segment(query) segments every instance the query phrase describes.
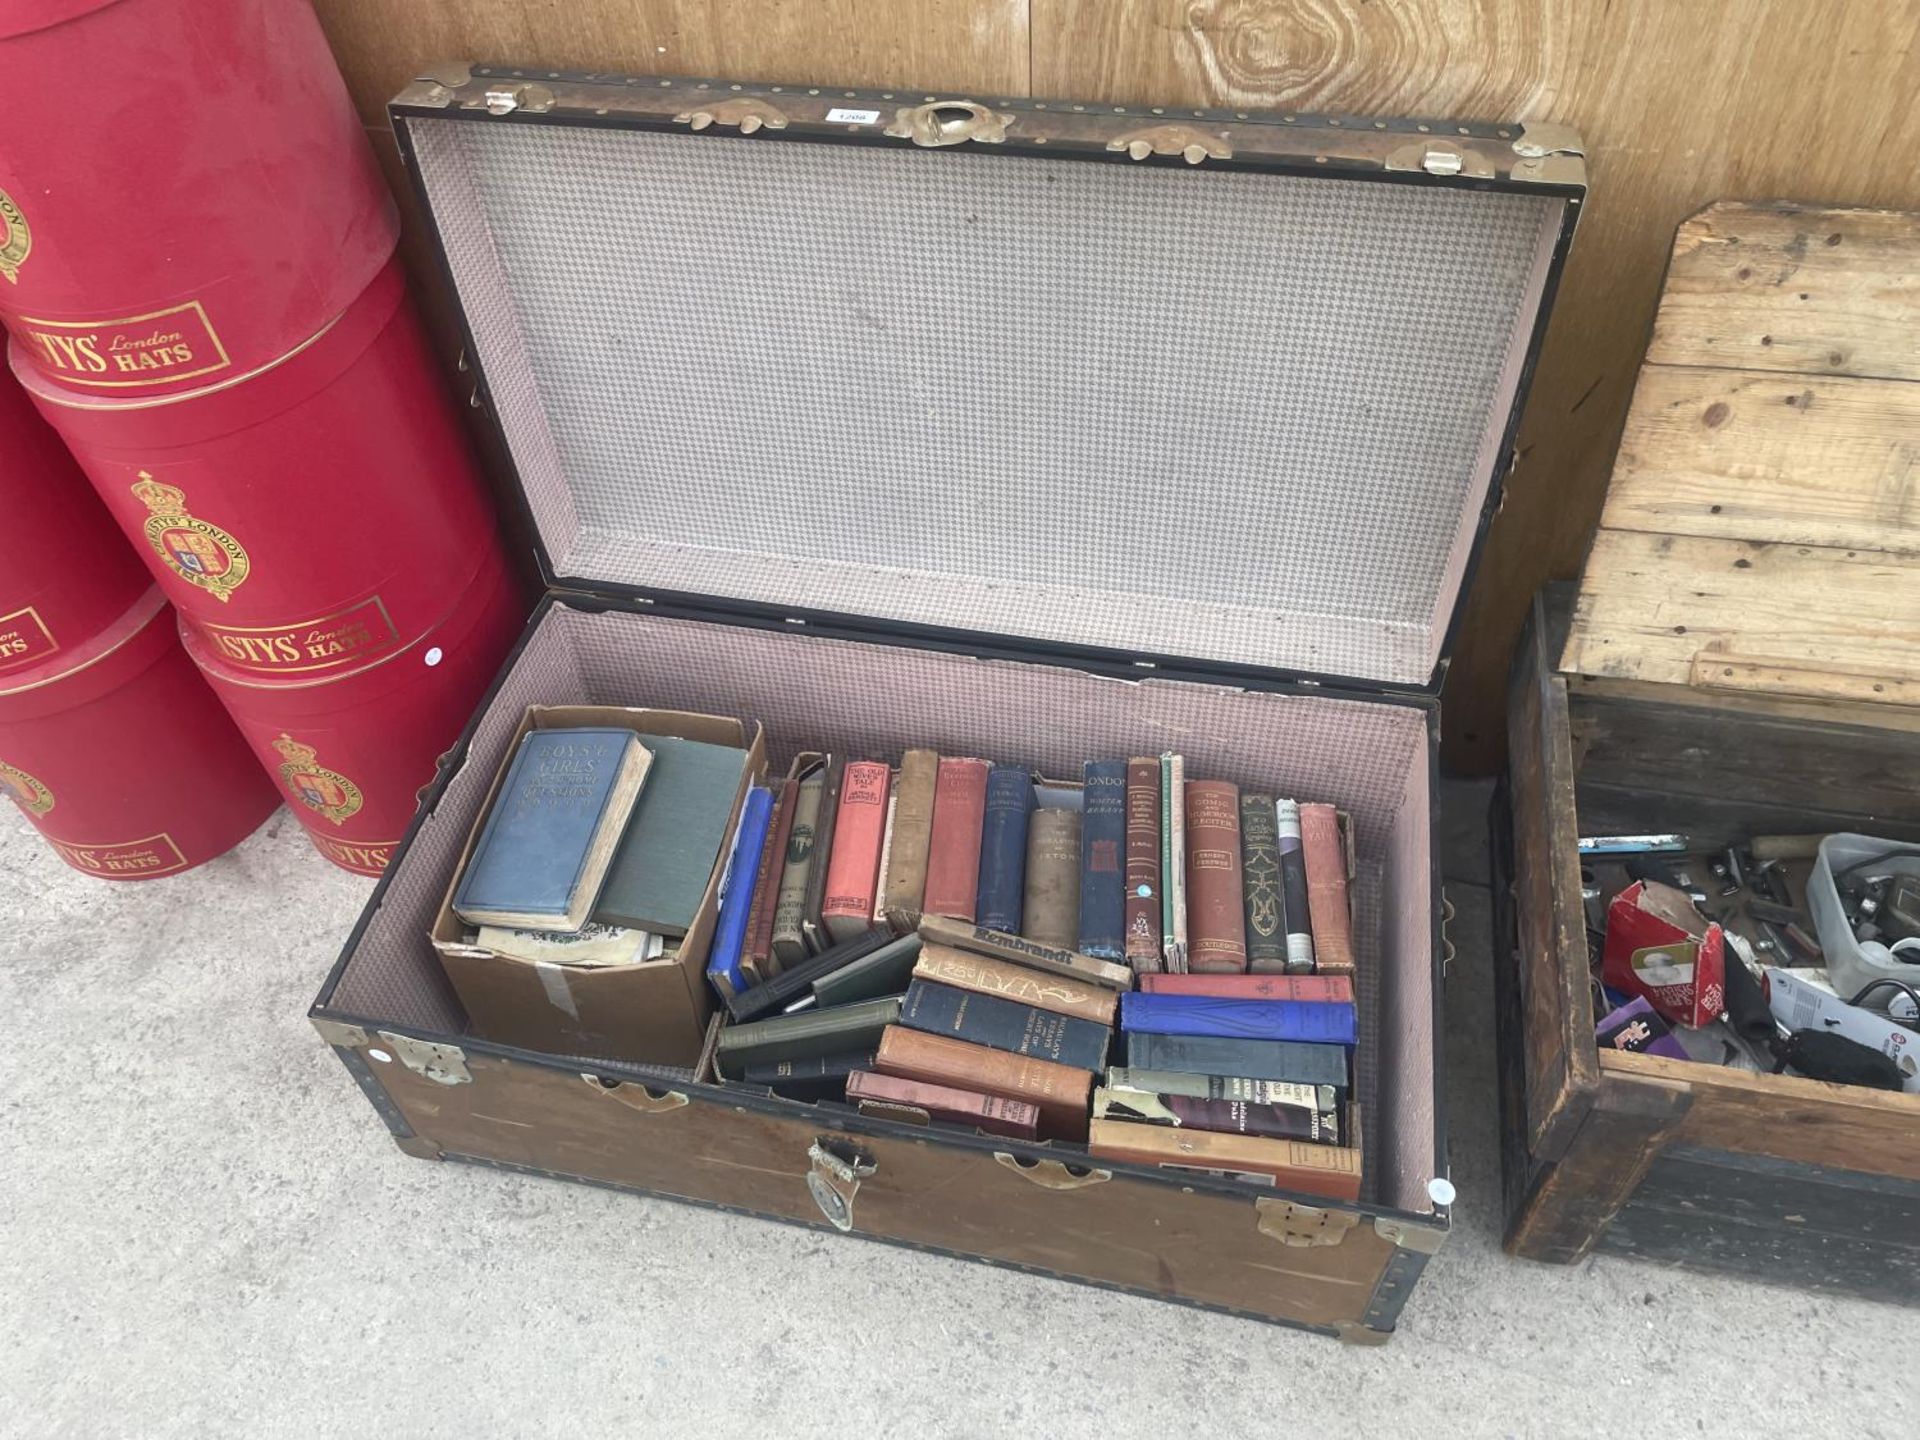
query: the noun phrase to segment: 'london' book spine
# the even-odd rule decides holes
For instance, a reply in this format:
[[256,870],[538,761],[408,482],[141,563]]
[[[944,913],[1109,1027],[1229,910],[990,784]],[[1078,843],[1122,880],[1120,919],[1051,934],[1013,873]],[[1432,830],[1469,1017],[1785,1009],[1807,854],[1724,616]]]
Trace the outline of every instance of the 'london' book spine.
[[1244,972],[1247,968],[1241,854],[1239,791],[1232,783],[1219,781],[1187,781],[1186,789],[1188,932],[1188,969],[1201,973]]
[[1111,1036],[1109,1027],[996,997],[915,979],[909,987],[899,1022],[911,1028],[1090,1071],[1104,1070]]
[[1348,1087],[1348,1049],[1332,1044],[1170,1035],[1134,1031],[1125,1036],[1128,1069],[1163,1070],[1340,1087]]
[[1078,930],[1080,951],[1110,960],[1124,959],[1124,854],[1126,842],[1127,762],[1123,760],[1089,761],[1083,766],[1083,809]]
[[986,760],[946,756],[939,761],[922,913],[974,920],[977,914],[977,895],[987,779],[990,767]]
[[986,787],[977,902],[977,923],[994,929],[1017,932],[1022,922],[1029,819],[1034,806],[1034,788],[1030,773],[1017,767],[994,766],[989,773]]
[[1315,973],[1351,976],[1354,970],[1346,852],[1335,807],[1325,804],[1302,804],[1299,809],[1314,949]]
[[1286,945],[1283,927],[1280,868],[1277,841],[1275,797],[1262,794],[1246,794],[1241,797],[1243,889],[1248,970],[1260,973],[1285,973]]
[[1136,973],[1159,972],[1164,965],[1162,927],[1161,866],[1161,805],[1160,764],[1156,757],[1132,757],[1127,763],[1125,832],[1125,898],[1123,916],[1125,927],[1125,958]]
[[1135,993],[1121,997],[1121,1027],[1129,1032],[1353,1045],[1356,1041],[1355,1011],[1351,1004],[1273,1000],[1243,1000],[1217,997]]

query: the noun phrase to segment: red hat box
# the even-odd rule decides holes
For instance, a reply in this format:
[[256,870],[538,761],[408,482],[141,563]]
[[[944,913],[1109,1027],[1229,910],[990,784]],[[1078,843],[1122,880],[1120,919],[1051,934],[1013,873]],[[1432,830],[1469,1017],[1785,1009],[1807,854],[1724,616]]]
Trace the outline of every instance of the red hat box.
[[5,566],[0,566],[0,689],[11,673],[40,666],[90,639],[128,611],[154,583],[58,438],[10,378],[0,375],[0,511],[10,542]]
[[279,792],[260,772],[247,746],[178,643],[176,619],[153,587],[103,631],[38,667],[0,677],[0,786],[70,866],[104,880],[145,880],[178,873],[223,854],[251,834],[280,804]]
[[453,746],[524,624],[526,608],[520,585],[496,545],[487,546],[488,561],[444,619],[396,651],[350,674],[317,681],[265,680],[227,665],[198,631],[183,623],[180,630],[185,646],[324,857],[349,871],[378,876],[412,820],[419,793],[433,778],[439,757]]
[[350,673],[397,651],[448,612],[478,570],[497,533],[497,513],[396,261],[313,344],[246,382],[159,401],[127,402],[72,395],[22,364],[20,342],[11,345],[15,372],[62,436],[174,605],[202,632],[227,668],[262,679],[318,679]]
[[244,376],[305,342],[367,286],[398,243],[397,211],[312,7],[306,0],[12,0],[0,10],[0,67],[7,79],[6,138],[0,149],[0,315],[19,340],[22,355],[52,382],[92,394],[154,396]]

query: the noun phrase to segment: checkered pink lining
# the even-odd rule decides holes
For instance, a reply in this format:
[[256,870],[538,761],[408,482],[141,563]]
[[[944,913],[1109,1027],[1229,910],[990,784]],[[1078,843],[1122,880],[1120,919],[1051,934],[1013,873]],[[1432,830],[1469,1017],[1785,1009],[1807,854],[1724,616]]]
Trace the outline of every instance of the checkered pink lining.
[[591,703],[691,710],[757,721],[765,727],[775,768],[798,749],[818,749],[892,759],[912,745],[983,756],[1067,778],[1088,758],[1179,750],[1191,774],[1338,804],[1354,817],[1359,858],[1355,933],[1362,1028],[1357,1090],[1363,1106],[1369,1198],[1418,1212],[1431,1209],[1426,1183],[1437,1173],[1430,804],[1425,714],[1411,707],[1148,679],[1123,682],[1041,663],[981,660],[917,649],[622,612],[591,614],[557,605],[541,623],[477,727],[468,758],[392,874],[384,898],[328,1002],[340,1012],[405,1026],[461,1032],[465,1020],[427,940],[427,931],[504,750],[528,704]]

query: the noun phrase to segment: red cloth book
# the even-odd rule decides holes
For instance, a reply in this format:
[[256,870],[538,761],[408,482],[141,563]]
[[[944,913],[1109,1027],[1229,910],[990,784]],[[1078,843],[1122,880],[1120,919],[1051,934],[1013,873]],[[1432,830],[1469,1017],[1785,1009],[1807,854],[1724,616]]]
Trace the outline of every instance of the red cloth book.
[[1138,978],[1141,992],[1256,1000],[1273,1000],[1352,1004],[1354,997],[1351,978],[1344,975],[1222,974],[1147,974]]
[[923,1111],[930,1120],[961,1124],[985,1132],[1029,1139],[1036,1138],[1040,1110],[1034,1104],[950,1086],[857,1070],[848,1078],[845,1094],[850,1103],[866,1102],[879,1108],[902,1107]]
[[1189,781],[1186,785],[1186,864],[1188,911],[1188,954],[1190,971],[1206,973],[1244,973],[1248,967],[1245,933],[1239,792],[1235,784],[1219,781]]
[[891,775],[890,766],[879,762],[854,762],[845,767],[831,847],[821,916],[833,941],[849,940],[873,928],[880,853],[884,838],[887,799]]
[[1300,806],[1302,837],[1317,974],[1351,975],[1355,971],[1345,845],[1334,805],[1309,803]]
[[926,883],[922,906],[923,913],[971,921],[975,919],[989,761],[981,759],[949,757],[939,760]]

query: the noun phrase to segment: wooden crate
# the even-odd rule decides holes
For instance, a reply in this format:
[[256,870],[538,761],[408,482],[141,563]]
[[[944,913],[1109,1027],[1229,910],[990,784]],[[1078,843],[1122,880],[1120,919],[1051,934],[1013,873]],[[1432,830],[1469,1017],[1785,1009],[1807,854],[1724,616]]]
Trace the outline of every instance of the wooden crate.
[[1912,1303],[1920,1281],[1920,1098],[1596,1048],[1576,837],[1675,829],[1715,846],[1755,833],[1841,830],[1920,839],[1920,440],[1920,215],[1721,203],[1683,224],[1598,535],[1576,596],[1541,596],[1513,663],[1509,699],[1513,755],[1495,812],[1498,992],[1508,1249],[1531,1259],[1571,1263],[1596,1248]]

